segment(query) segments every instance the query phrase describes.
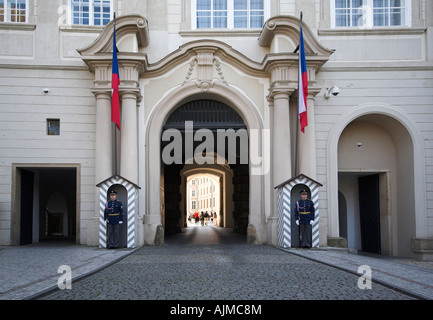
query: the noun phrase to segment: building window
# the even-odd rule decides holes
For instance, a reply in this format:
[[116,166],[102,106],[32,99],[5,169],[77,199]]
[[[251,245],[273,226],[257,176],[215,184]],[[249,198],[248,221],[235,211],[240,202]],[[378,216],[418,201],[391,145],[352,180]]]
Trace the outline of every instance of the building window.
[[410,26],[410,0],[336,0],[332,2],[334,6],[332,9],[334,16],[333,23],[334,27],[358,27],[362,28],[400,26]]
[[197,0],[196,6],[197,24],[197,28],[227,28],[227,0]]
[[47,119],[47,135],[60,135],[60,119]]
[[359,11],[359,9],[362,5],[362,0],[335,0],[335,23],[336,27],[349,26],[358,26],[358,22],[362,15]]
[[374,0],[373,17],[373,22],[374,26],[399,26],[406,25],[405,20],[405,0]]
[[110,0],[71,0],[71,20],[73,25],[86,25],[105,26],[110,21],[112,14],[112,5]]
[[193,16],[192,25],[193,29],[214,29],[212,28],[235,29],[262,28],[269,11],[269,0],[192,0]]
[[240,0],[238,1],[234,0],[234,28],[262,28],[264,21],[264,5],[263,0]]
[[0,0],[0,22],[26,23],[28,19],[27,17],[28,9],[27,11],[28,5],[28,0]]

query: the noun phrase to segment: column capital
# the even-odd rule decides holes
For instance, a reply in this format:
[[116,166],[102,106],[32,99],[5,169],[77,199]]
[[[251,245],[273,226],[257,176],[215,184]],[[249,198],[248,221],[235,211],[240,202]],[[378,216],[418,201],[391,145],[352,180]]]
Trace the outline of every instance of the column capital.
[[124,87],[120,87],[119,89],[119,93],[120,99],[133,99],[137,100],[137,102],[141,101],[142,97],[139,88]]
[[314,99],[317,94],[323,89],[319,87],[309,87],[308,90],[308,94],[307,98],[312,98]]
[[91,91],[97,99],[103,98],[107,99],[111,99],[111,89],[93,88],[92,87]]
[[289,99],[290,97],[296,89],[296,88],[293,87],[293,85],[286,81],[277,81],[279,82],[274,82],[269,90],[268,100],[274,100],[283,98],[285,99]]

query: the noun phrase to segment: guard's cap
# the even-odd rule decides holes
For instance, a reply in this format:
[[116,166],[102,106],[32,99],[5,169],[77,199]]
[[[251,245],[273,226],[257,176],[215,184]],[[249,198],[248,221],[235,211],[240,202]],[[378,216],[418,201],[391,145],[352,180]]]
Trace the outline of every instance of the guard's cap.
[[301,195],[306,194],[308,194],[307,190],[303,189],[305,190],[301,190],[300,193]]
[[117,192],[115,190],[111,190],[110,193],[110,195],[115,194],[117,195]]

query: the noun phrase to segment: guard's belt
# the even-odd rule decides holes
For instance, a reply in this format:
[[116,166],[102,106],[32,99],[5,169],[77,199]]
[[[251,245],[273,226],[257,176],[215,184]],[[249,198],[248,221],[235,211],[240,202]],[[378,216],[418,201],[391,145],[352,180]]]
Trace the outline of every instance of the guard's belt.
[[312,212],[298,212],[301,214],[310,214]]
[[110,216],[115,216],[119,215],[119,213],[116,213],[112,214],[107,214]]

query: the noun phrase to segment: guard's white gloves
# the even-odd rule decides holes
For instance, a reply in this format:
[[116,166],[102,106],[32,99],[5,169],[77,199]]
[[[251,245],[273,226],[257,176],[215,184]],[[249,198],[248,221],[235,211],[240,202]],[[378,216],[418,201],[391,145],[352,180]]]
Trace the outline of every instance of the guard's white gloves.
[[296,223],[299,227],[299,220],[296,220]]
[[123,222],[124,221],[119,221],[119,224],[122,224]]
[[312,226],[314,221],[312,219],[311,221],[310,219],[310,223]]

